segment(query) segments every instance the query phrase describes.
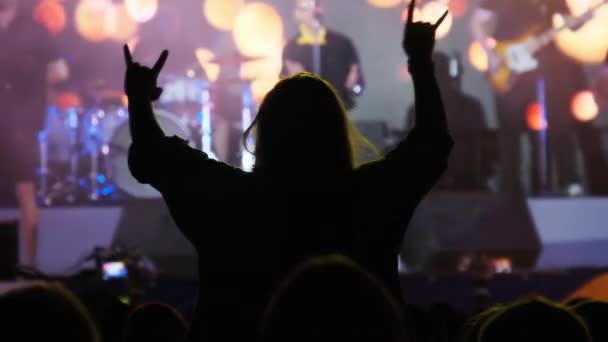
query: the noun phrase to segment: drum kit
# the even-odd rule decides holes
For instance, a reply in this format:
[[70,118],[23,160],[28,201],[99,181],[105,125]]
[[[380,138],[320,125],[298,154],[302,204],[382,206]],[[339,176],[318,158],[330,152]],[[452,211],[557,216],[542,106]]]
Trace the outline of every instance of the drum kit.
[[[122,91],[96,90],[95,100],[92,105],[61,108],[54,106],[48,107],[45,127],[38,135],[40,153],[39,168],[39,197],[43,204],[110,201],[124,200],[132,198],[161,198],[160,194],[150,186],[141,184],[131,176],[127,161],[131,139],[128,120],[129,115]],[[217,161],[213,142],[214,118],[225,113],[217,113],[214,93],[229,82],[233,86],[240,86],[240,129],[244,130],[251,124],[254,111],[254,103],[251,91],[251,80],[233,79],[214,84],[197,77],[192,72],[184,76],[174,75],[163,77],[158,81],[164,90],[154,109],[157,120],[167,136],[175,135],[189,142],[190,146],[201,150]],[[250,171],[254,161],[253,156],[242,149],[240,153],[240,167]],[[234,63],[233,58],[218,58],[215,63]]]

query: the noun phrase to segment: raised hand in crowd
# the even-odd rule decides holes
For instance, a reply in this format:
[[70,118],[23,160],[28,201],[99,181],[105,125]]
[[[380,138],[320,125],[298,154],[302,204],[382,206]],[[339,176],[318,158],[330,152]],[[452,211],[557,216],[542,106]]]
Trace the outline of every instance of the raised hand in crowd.
[[448,10],[433,24],[426,22],[414,22],[414,11],[416,3],[416,0],[411,0],[408,10],[408,18],[405,27],[402,45],[404,52],[408,55],[410,59],[421,60],[430,60],[434,49],[436,31],[448,15]]
[[162,88],[158,87],[157,83],[158,77],[168,58],[169,53],[168,50],[164,50],[152,68],[147,67],[133,61],[133,59],[129,47],[125,44],[123,48],[124,56],[126,67],[125,79],[124,84],[125,92],[130,98],[134,97],[151,101],[156,101],[162,93]]

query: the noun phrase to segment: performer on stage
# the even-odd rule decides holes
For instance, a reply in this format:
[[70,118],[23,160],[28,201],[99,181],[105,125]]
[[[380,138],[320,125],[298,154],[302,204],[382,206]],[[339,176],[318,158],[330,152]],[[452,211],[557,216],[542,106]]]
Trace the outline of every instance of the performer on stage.
[[[303,71],[307,71],[317,74],[330,83],[334,87],[341,98],[347,110],[353,109],[355,105],[354,96],[362,93],[365,84],[359,56],[354,44],[350,38],[327,27],[323,19],[324,10],[319,0],[295,0],[294,18],[299,25],[299,34],[289,41],[283,52],[283,76],[291,76]],[[315,57],[315,48],[318,48],[318,55]]]
[[[534,56],[539,60],[539,67],[535,70],[521,74],[511,86],[501,91],[496,90],[496,102],[500,126],[499,141],[501,160],[501,187],[503,191],[519,193],[523,192],[521,178],[521,134],[525,126],[525,115],[527,107],[537,99],[537,87],[539,80],[544,80],[548,126],[548,160],[554,162],[557,167],[554,177],[549,173],[539,179],[534,179],[533,189],[540,193],[543,182],[547,184],[552,178],[557,178],[560,193],[578,182],[575,166],[575,139],[570,104],[573,94],[586,86],[582,67],[565,56],[551,42]],[[489,57],[489,75],[497,76],[504,62],[495,50],[492,42],[494,38],[499,43],[518,39],[532,32],[540,33],[551,28],[551,17],[555,12],[566,13],[567,9],[563,0],[557,1],[534,0],[524,1],[482,0],[472,17],[471,28],[473,35],[486,51]],[[533,161],[534,166],[540,165],[537,154]],[[542,149],[533,145],[533,155]],[[540,170],[535,170],[534,176],[544,173]],[[547,161],[546,165],[553,164]]]
[[0,41],[2,45],[0,52],[0,108],[2,112],[0,130],[0,160],[3,166],[1,176],[11,187],[15,187],[17,201],[21,210],[20,235],[24,250],[22,264],[34,265],[36,256],[38,213],[36,198],[35,181],[38,159],[38,149],[37,134],[43,127],[46,109],[47,84],[61,81],[68,77],[67,65],[56,57],[50,36],[43,27],[33,20],[31,13],[21,0],[0,0]]

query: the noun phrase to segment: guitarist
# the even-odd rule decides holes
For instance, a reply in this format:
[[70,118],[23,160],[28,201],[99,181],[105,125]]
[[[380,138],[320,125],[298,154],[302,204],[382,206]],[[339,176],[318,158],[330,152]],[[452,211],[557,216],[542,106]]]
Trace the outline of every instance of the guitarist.
[[[537,99],[537,86],[540,79],[544,80],[548,129],[547,144],[548,159],[555,162],[556,170],[549,169],[549,175],[545,174],[546,179],[552,179],[551,173],[555,171],[559,189],[554,189],[561,193],[577,183],[575,163],[575,138],[572,127],[573,121],[570,111],[570,101],[575,91],[585,88],[585,80],[582,68],[560,52],[554,44],[550,44],[539,51],[533,56],[539,61],[539,67],[532,71],[521,74],[506,91],[496,91],[496,103],[500,128],[499,141],[501,177],[500,189],[507,192],[523,193],[521,171],[521,134],[525,128],[525,115],[527,107]],[[489,74],[496,72],[503,62],[499,56],[493,49],[492,39],[499,42],[513,41],[529,35],[539,34],[551,28],[551,17],[555,12],[566,13],[567,9],[564,0],[531,0],[523,1],[481,0],[479,7],[475,9],[471,23],[471,30],[474,37],[485,49],[489,57]],[[543,191],[538,168],[539,147],[537,139],[532,139],[533,162],[533,191],[537,193]]]

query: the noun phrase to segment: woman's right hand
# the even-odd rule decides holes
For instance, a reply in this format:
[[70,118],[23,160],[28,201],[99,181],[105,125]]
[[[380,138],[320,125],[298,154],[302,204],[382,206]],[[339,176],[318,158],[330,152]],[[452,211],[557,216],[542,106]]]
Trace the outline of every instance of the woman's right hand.
[[148,101],[156,101],[162,95],[162,88],[157,86],[157,80],[160,73],[165,64],[169,54],[167,50],[164,50],[155,64],[151,69],[134,62],[128,46],[125,44],[123,49],[126,67],[124,86],[124,90],[128,97],[142,99]]

